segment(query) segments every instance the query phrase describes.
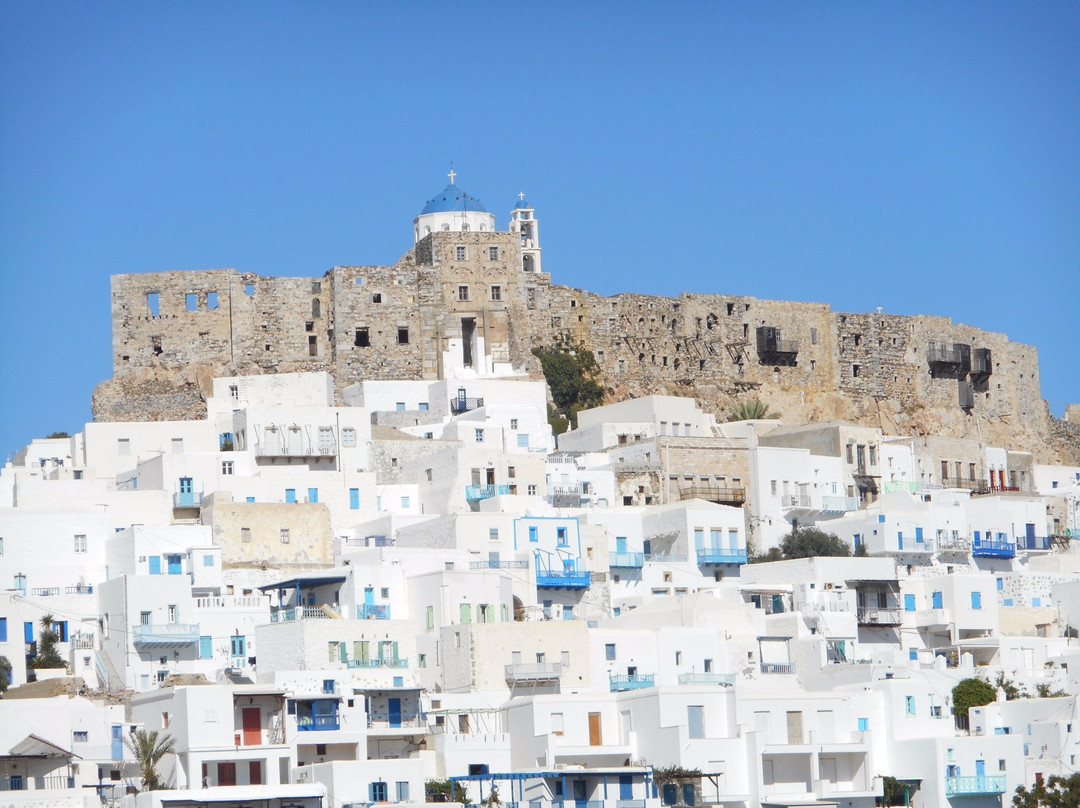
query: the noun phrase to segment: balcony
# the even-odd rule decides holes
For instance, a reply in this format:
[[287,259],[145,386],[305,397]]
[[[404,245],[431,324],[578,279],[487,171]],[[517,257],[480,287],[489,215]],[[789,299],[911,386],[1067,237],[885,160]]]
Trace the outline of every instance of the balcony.
[[920,491],[922,487],[919,482],[904,480],[891,480],[883,482],[883,493],[887,494],[894,493],[914,493]]
[[928,343],[927,358],[928,364],[933,365],[959,365],[963,364],[963,355],[960,344],[954,344],[950,347],[947,343],[937,343],[932,342]]
[[539,662],[535,663],[517,663],[505,665],[505,680],[510,683],[554,681],[561,677],[562,669],[562,663],[554,663]]
[[372,730],[381,731],[405,729],[422,729],[426,731],[427,725],[425,716],[415,714],[411,716],[403,716],[397,719],[392,720],[387,717],[379,717],[369,716],[367,722],[367,729]]
[[697,565],[729,564],[743,564],[747,563],[747,552],[745,549],[733,548],[701,548],[697,550]]
[[395,546],[395,540],[391,537],[383,535],[373,535],[362,537],[344,537],[344,543],[346,547],[378,547]]
[[1016,545],[1008,540],[992,539],[980,539],[973,544],[972,549],[972,555],[976,557],[999,558],[1014,558],[1016,551]]
[[703,673],[695,673],[686,673],[678,675],[678,684],[683,685],[719,685],[730,686],[734,685],[735,679],[734,674],[705,672]]
[[897,552],[914,553],[930,553],[934,551],[933,541],[919,540],[915,538],[897,538]]
[[756,330],[756,347],[760,362],[764,364],[781,364],[794,365],[799,346],[797,341],[781,339],[781,331],[778,327],[760,326]]
[[136,647],[179,647],[199,642],[199,624],[183,624],[177,624],[135,625],[132,629],[132,638]]
[[301,716],[297,716],[297,731],[310,731],[337,730],[340,728],[340,723],[337,713],[333,713],[321,715]]
[[341,615],[330,605],[326,604],[320,606],[305,606],[286,608],[280,608],[270,613],[271,623],[290,622],[298,620],[321,619],[340,619]]
[[678,489],[680,500],[699,499],[715,503],[736,506],[740,506],[746,501],[745,488],[740,487],[690,486]]
[[334,458],[337,454],[336,444],[313,445],[302,441],[288,446],[283,446],[271,444],[261,444],[255,447],[255,454],[257,459],[305,459]]
[[25,777],[18,775],[7,777],[0,777],[0,792],[11,791],[28,791],[32,782],[34,791],[55,790],[66,790],[75,788],[75,777],[65,775],[56,775]]
[[609,555],[609,567],[616,568],[642,568],[644,563],[644,554],[637,552],[625,553],[611,552]]
[[408,668],[408,658],[356,659],[347,661],[346,666],[349,669],[378,669],[382,668],[397,669]]
[[391,606],[388,604],[363,604],[356,607],[357,619],[366,620],[370,619],[379,620],[387,620],[391,618]]
[[1032,536],[1021,536],[1017,538],[1016,545],[1018,549],[1029,551],[1048,551],[1052,549],[1053,542],[1051,537],[1047,536],[1040,537]]
[[591,582],[590,572],[569,570],[563,571],[538,571],[536,575],[536,583],[537,587],[581,589],[588,588]]
[[59,587],[32,587],[30,591],[31,596],[47,597],[48,596],[56,596],[60,595],[61,591]]
[[469,568],[473,570],[490,570],[513,569],[528,569],[528,561],[522,560],[483,560],[470,562]]
[[902,624],[902,615],[899,609],[864,608],[858,610],[857,617],[859,626],[897,626]]
[[459,396],[450,401],[450,410],[452,414],[460,414],[484,407],[484,397],[472,397]]
[[858,510],[859,506],[858,498],[845,496],[834,496],[830,495],[822,497],[822,506],[821,510],[825,512],[836,513],[848,512]]
[[187,508],[200,508],[202,504],[203,495],[202,491],[189,491],[187,492],[174,492],[172,499],[174,509]]
[[655,674],[613,674],[609,676],[609,690],[612,692],[618,692],[653,687],[655,684]]
[[793,674],[797,671],[794,663],[770,663],[762,662],[760,665],[760,670],[762,674]]
[[977,775],[975,776],[964,776],[946,777],[945,784],[946,797],[1000,795],[1006,791],[1006,775]]
[[970,491],[976,495],[981,495],[989,492],[989,484],[983,480],[979,480],[955,478],[942,479],[942,487],[951,488],[956,488]]
[[94,590],[92,585],[78,584],[79,585],[65,587],[65,594],[69,595],[76,594],[93,594]]
[[467,485],[465,491],[465,497],[468,502],[475,502],[494,497],[498,495],[510,495],[510,485],[497,485],[489,484],[487,485]]

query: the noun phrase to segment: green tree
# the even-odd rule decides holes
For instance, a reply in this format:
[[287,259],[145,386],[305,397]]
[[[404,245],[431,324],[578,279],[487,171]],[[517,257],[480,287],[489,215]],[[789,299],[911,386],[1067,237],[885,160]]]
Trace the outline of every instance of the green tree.
[[425,784],[426,802],[451,802],[468,803],[467,791],[457,782],[447,780],[428,780]]
[[734,406],[728,411],[727,422],[734,422],[748,420],[771,419],[778,419],[781,415],[778,413],[770,412],[769,406],[757,398],[749,401],[743,401]]
[[564,419],[576,427],[577,413],[581,410],[599,406],[603,399],[603,389],[595,379],[599,374],[599,367],[591,351],[572,348],[566,339],[561,339],[552,347],[534,347],[532,353],[540,360],[545,378],[551,391],[555,412],[550,414],[549,420],[556,435],[566,430],[556,428],[563,425],[559,419]]
[[12,663],[4,656],[0,656],[0,693],[4,693],[9,686],[9,678],[12,672]]
[[67,438],[71,436],[65,431],[57,431],[53,432],[46,436],[46,439],[58,439]]
[[135,758],[139,768],[143,789],[149,791],[162,789],[164,785],[157,771],[157,766],[164,756],[174,751],[175,741],[170,735],[166,734],[159,735],[158,731],[152,730],[138,729],[132,734],[125,736],[125,743]]
[[1019,787],[1013,797],[1012,804],[1014,808],[1074,808],[1080,804],[1080,772],[1067,777],[1056,775],[1038,779],[1030,790],[1023,786]]
[[1003,672],[998,674],[997,678],[995,683],[996,687],[1004,691],[1007,700],[1017,700],[1021,698],[1030,698],[1029,694],[1010,679],[1007,678]]
[[851,556],[851,550],[848,544],[835,535],[814,527],[795,528],[782,539],[780,547],[780,552],[785,559],[805,558],[823,556]]
[[952,706],[954,715],[967,717],[969,708],[987,705],[996,701],[997,695],[996,688],[987,681],[977,678],[968,678],[959,682],[952,690]]
[[903,781],[891,776],[883,776],[883,790],[882,805],[887,806],[905,806],[910,805],[910,796],[916,789],[916,785],[910,781]]
[[53,629],[54,621],[53,615],[45,614],[39,621],[42,627],[38,642],[37,654],[29,663],[30,667],[37,669],[44,669],[65,668],[66,664],[59,654],[56,647],[59,641],[59,634]]

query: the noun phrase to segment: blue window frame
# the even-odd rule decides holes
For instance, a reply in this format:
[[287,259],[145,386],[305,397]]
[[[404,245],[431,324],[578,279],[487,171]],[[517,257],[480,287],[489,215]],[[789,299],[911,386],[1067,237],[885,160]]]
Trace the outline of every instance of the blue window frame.
[[909,660],[918,660],[918,653],[917,649],[911,648],[913,649],[909,649]]
[[205,635],[200,637],[200,652],[199,659],[209,659],[213,657],[212,641],[212,637]]
[[910,612],[915,612],[915,596],[912,594],[904,594],[904,607],[905,611]]
[[567,527],[557,527],[557,545],[563,547],[568,546]]
[[517,436],[517,446],[520,448],[528,448],[530,444],[529,441],[529,435],[526,433],[519,433]]
[[24,623],[24,643],[30,643],[34,642],[34,623],[29,621]]
[[356,510],[360,508],[359,501],[359,488],[349,488],[349,501],[350,509]]
[[295,489],[291,488],[287,488],[285,491],[285,503],[296,503],[296,493]]
[[528,530],[529,540],[531,542],[538,542],[538,526],[529,526]]
[[915,715],[916,713],[915,697],[910,695],[905,696],[905,711],[907,715]]
[[388,801],[388,786],[386,782],[380,781],[370,782],[370,797],[372,802],[384,802]]
[[7,617],[0,617],[0,642],[7,642]]
[[941,591],[937,591],[932,593],[932,608],[937,609],[943,609],[943,595]]
[[971,608],[974,610],[981,610],[981,592],[975,591],[971,593]]
[[254,503],[255,501],[255,497],[253,496],[247,496],[246,498],[246,502],[250,503]]
[[230,639],[230,648],[231,656],[236,657],[242,657],[246,656],[246,637],[241,635],[242,636],[232,636]]
[[404,412],[406,409],[406,402],[396,402],[395,409],[399,412]]
[[864,731],[868,731],[869,726],[869,722],[868,718],[860,717],[857,722],[858,731],[862,732]]

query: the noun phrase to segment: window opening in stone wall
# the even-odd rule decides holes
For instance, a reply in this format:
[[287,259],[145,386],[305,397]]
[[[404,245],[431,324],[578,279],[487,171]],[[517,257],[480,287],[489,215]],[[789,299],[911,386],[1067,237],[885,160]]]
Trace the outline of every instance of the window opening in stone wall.
[[399,327],[397,330],[397,340],[398,344],[409,344],[409,329],[406,327]]
[[207,307],[210,311],[218,308],[218,297],[217,292],[213,291],[207,293]]
[[491,285],[491,301],[501,301],[501,285]]
[[469,301],[469,289],[467,285],[458,285],[458,301]]
[[193,311],[197,310],[197,295],[194,293],[187,293],[185,296],[186,311]]
[[305,331],[310,332],[314,330],[314,321],[305,321]]
[[810,331],[810,341],[812,345],[818,344],[818,336],[817,329],[811,326]]
[[147,293],[146,298],[149,313],[151,317],[155,317],[159,316],[160,309],[159,306],[159,293],[155,292],[151,293]]
[[[463,318],[461,322],[462,334],[462,361],[464,367],[473,367],[473,343],[475,336],[475,318]],[[467,296],[467,291],[468,287],[459,287],[459,290],[464,289]]]
[[369,347],[370,345],[369,328],[357,328],[355,334],[354,346],[359,347]]
[[321,281],[313,281],[311,285],[311,294],[321,294]]
[[466,247],[462,245],[458,245],[455,249],[455,259],[461,261],[466,260],[467,254]]
[[309,356],[317,356],[318,354],[317,338],[314,334],[308,337],[308,350]]
[[255,291],[255,285],[248,283],[250,284],[245,284],[244,289],[245,295],[253,296]]
[[320,312],[321,306],[319,299],[312,299],[311,308],[311,315],[313,319],[317,319],[321,316]]
[[533,261],[533,257],[530,255],[524,255],[522,259],[522,265],[523,271],[528,272],[534,272]]
[[380,304],[382,301],[382,297],[381,293],[372,293],[372,304]]
[[499,248],[496,246],[490,246],[488,250],[489,260],[496,261],[499,259]]
[[163,351],[162,344],[162,336],[152,336],[151,339],[152,346],[152,350],[154,355],[161,355]]
[[856,364],[852,364],[852,376],[857,378],[860,374],[860,365]]

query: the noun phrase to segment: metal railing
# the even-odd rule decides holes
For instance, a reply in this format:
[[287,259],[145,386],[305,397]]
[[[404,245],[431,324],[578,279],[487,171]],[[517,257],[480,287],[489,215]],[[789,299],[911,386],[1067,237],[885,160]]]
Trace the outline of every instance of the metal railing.
[[340,726],[339,716],[335,713],[328,715],[304,716],[297,718],[297,731],[339,730]]
[[524,560],[483,560],[479,561],[471,561],[468,568],[472,569],[528,569],[528,561]]
[[176,624],[163,624],[135,625],[132,629],[132,638],[134,643],[147,645],[184,643],[199,642],[199,624]]
[[391,608],[390,604],[361,604],[356,607],[357,619],[364,619],[387,620],[391,618]]
[[897,543],[897,550],[905,552],[931,552],[935,549],[932,541],[926,539],[920,540],[913,538],[898,538]]
[[75,789],[75,778],[72,776],[60,775],[34,776],[34,786],[35,790],[50,790],[71,789]]
[[173,504],[173,508],[184,508],[201,507],[202,503],[203,495],[202,491],[193,491],[189,492],[175,492],[172,498]]
[[800,507],[809,508],[811,504],[809,495],[796,495],[788,494],[782,496],[782,505],[785,507]]
[[538,662],[540,663],[516,663],[505,665],[504,669],[506,681],[539,681],[557,679],[562,675],[562,663],[554,663]]
[[684,563],[689,561],[688,555],[679,553],[650,553],[645,555],[645,561],[655,563]]
[[609,567],[626,568],[641,568],[644,563],[644,554],[639,552],[626,552],[620,553],[612,551],[609,555]]
[[874,625],[889,626],[900,625],[902,621],[901,609],[863,608],[858,610],[857,615],[857,620],[860,625]]
[[1017,537],[1016,544],[1019,549],[1027,550],[1031,551],[1036,550],[1052,550],[1052,538],[1048,536],[1036,537],[1021,536]]
[[296,620],[319,619],[336,619],[342,616],[334,607],[328,605],[322,606],[305,606],[285,608],[280,608],[271,612],[270,618],[272,623],[285,622],[291,622]]
[[65,587],[65,594],[69,595],[74,594],[93,594],[94,590],[92,585],[82,584],[76,584],[78,585]]
[[484,485],[467,485],[465,491],[466,501],[473,502],[494,497],[498,495],[510,495],[510,484],[500,485],[486,484]]
[[743,564],[747,563],[747,552],[745,549],[733,548],[699,548],[697,551],[697,560],[698,564]]
[[347,661],[346,667],[352,669],[371,669],[386,668],[399,669],[408,667],[408,658],[386,658],[380,659],[376,658],[374,659],[356,659]]
[[59,595],[61,591],[59,587],[38,587],[29,589],[32,596],[55,596]]
[[459,414],[484,407],[484,397],[458,397],[450,400],[450,411],[454,414]]
[[920,483],[915,481],[901,480],[890,480],[884,482],[882,486],[883,493],[887,494],[894,493],[914,493],[920,491],[922,487]]
[[973,776],[964,776],[946,777],[945,788],[947,797],[963,795],[991,795],[1004,793],[1006,789],[1006,775],[977,775]]
[[678,683],[681,685],[734,685],[735,679],[734,674],[705,672],[699,673],[686,673],[678,675]]
[[613,674],[609,675],[609,691],[615,692],[652,687],[655,685],[655,674],[638,674]]
[[590,571],[537,571],[536,578],[536,584],[541,587],[564,588],[589,588],[591,581]]
[[691,486],[678,489],[680,500],[699,499],[717,503],[733,503],[742,504],[746,498],[744,487]]
[[1016,546],[1013,542],[1006,540],[981,538],[972,544],[972,555],[976,557],[986,557],[1011,558],[1015,556]]
[[93,633],[85,634],[75,634],[71,639],[72,646],[77,650],[90,650],[95,648],[95,637]]
[[795,663],[772,663],[760,662],[760,669],[762,674],[795,674]]
[[367,728],[372,729],[426,728],[426,721],[425,717],[421,715],[416,716],[402,717],[393,722],[387,717],[373,717],[369,716],[367,722]]

